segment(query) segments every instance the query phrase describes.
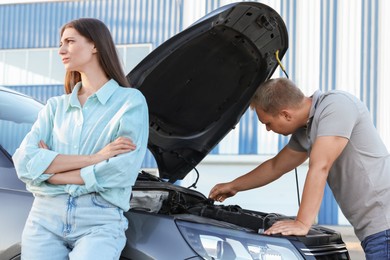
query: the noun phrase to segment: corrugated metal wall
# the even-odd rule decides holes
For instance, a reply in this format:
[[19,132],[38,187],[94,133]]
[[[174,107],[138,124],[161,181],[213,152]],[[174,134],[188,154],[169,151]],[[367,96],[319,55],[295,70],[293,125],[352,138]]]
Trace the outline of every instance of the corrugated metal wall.
[[[80,17],[95,17],[105,22],[110,29],[116,44],[129,44],[150,43],[155,47],[179,32],[182,28],[182,1],[160,0],[113,0],[93,0],[91,1],[75,1],[51,2],[28,4],[18,4],[0,5],[0,49],[15,49],[55,47],[59,45],[59,30],[64,23]],[[32,82],[32,86],[9,86],[11,88],[30,95],[44,102],[51,96],[62,94],[62,87],[56,85],[52,86],[37,86],[38,82]],[[142,167],[157,167],[152,155],[148,153]]]
[[[283,60],[290,78],[300,86],[306,95],[310,95],[316,90],[340,89],[348,91],[361,98],[367,105],[372,113],[373,119],[388,148],[390,148],[390,120],[387,113],[390,109],[388,79],[390,53],[389,49],[390,41],[388,30],[390,23],[390,2],[385,0],[321,0],[317,1],[305,0],[270,0],[261,2],[267,4],[279,12],[286,22],[290,38],[289,49]],[[205,14],[223,5],[238,1],[217,0],[87,0],[13,5],[0,5],[0,49],[35,48],[54,47],[58,45],[58,32],[61,25],[70,20],[80,17],[96,17],[105,22],[109,27],[117,44],[150,43],[155,47],[185,28]],[[286,144],[288,138],[266,132],[263,126],[259,125],[256,116],[249,110],[239,124],[218,146],[212,153],[227,154],[274,154]],[[322,223],[334,223],[335,213],[335,205],[333,199],[325,199],[323,206],[331,216],[320,216]],[[274,76],[284,76],[278,69]],[[35,95],[32,88],[23,90]],[[31,82],[34,86],[40,82]],[[54,94],[47,92],[47,96]]]
[[[324,90],[333,89],[343,89],[353,93],[366,102],[381,133],[388,140],[388,126],[380,121],[388,121],[383,113],[378,114],[378,105],[379,93],[384,89],[378,75],[385,63],[379,63],[380,29],[386,28],[380,6],[386,1],[376,0],[346,0],[342,1],[332,0],[313,1],[303,0],[271,0],[269,1],[260,1],[272,7],[281,14],[285,21],[289,32],[290,42],[289,50],[283,60],[290,77],[309,95],[317,88]],[[96,17],[105,22],[109,27],[117,44],[151,43],[154,48],[207,13],[223,5],[237,1],[215,0],[192,1],[188,0],[88,0],[82,1],[49,2],[32,4],[0,5],[0,25],[1,35],[7,35],[0,38],[0,49],[36,48],[57,47],[59,39],[58,30],[67,21],[80,17]],[[257,117],[249,112],[243,118],[240,125],[215,149],[213,153],[232,154],[272,154],[281,149],[289,139],[283,136],[271,137],[267,134],[262,126],[258,126]],[[380,107],[389,108],[383,101]],[[283,76],[279,70],[275,76]],[[35,85],[40,82],[31,82]]]
[[116,44],[141,43],[153,43],[154,47],[159,45],[166,40],[177,33],[182,29],[181,18],[183,4],[179,1],[165,0],[88,0],[82,1],[49,2],[30,4],[16,4],[0,5],[0,29],[2,37],[0,39],[0,49],[31,48],[36,48],[55,47],[59,45],[59,30],[63,24],[73,19],[83,17],[95,17],[105,22],[110,29]]
[[[358,97],[366,103],[371,112],[374,123],[377,127],[388,148],[390,148],[390,120],[384,111],[389,111],[390,105],[386,98],[390,96],[386,86],[386,72],[389,66],[385,61],[390,58],[388,49],[389,37],[384,28],[389,28],[390,22],[387,14],[390,10],[389,3],[383,0],[345,0],[341,1],[333,0],[312,1],[306,0],[283,0],[271,1],[260,1],[272,7],[282,15],[289,32],[289,50],[283,60],[290,78],[296,82],[308,96],[318,89],[324,91],[332,89],[340,89],[350,92]],[[280,136],[276,138],[269,135],[261,125],[257,127],[257,133],[248,131],[248,126],[257,124],[257,118],[247,114],[242,120],[236,131],[231,133],[225,140],[238,143],[237,148],[221,143],[219,153],[252,153],[254,149],[260,154],[273,154],[282,148],[288,141],[288,137]],[[219,1],[207,0],[197,2],[198,10],[204,10],[208,12],[218,7],[236,1]],[[281,71],[275,73],[275,76],[284,76]],[[256,147],[252,144],[257,141]]]

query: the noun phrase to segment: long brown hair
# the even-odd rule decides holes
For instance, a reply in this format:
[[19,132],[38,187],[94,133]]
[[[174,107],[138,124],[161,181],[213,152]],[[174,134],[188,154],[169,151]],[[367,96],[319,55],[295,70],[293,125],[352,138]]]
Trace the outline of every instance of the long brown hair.
[[[90,18],[81,18],[69,22],[62,27],[60,35],[62,36],[66,28],[73,28],[89,41],[94,43],[96,48],[99,62],[107,77],[118,82],[118,84],[124,87],[131,87],[125,76],[110,32],[106,25],[98,19]],[[79,72],[75,71],[66,71],[64,86],[67,94],[71,93],[76,83],[82,80]]]

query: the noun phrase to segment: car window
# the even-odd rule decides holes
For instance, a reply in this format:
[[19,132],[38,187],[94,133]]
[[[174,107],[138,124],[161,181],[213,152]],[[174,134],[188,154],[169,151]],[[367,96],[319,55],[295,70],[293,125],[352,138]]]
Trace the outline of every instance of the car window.
[[26,135],[30,130],[37,117],[39,112],[43,105],[37,101],[21,94],[0,87],[0,189],[25,191],[25,186],[17,177],[12,160],[12,156]]
[[1,146],[5,151],[8,155],[12,156],[22,141],[25,135],[28,133],[32,126],[32,123],[17,123],[9,121],[4,120],[0,120],[0,144]]
[[24,95],[9,91],[4,91],[4,88],[0,88],[0,145],[3,152],[11,156],[19,146],[24,137],[30,130],[37,117],[38,114],[43,105],[37,101]]

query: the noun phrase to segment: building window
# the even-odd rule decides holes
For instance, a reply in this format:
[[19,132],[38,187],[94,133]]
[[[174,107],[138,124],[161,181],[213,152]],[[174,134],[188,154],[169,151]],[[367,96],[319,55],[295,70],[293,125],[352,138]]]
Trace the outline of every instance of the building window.
[[[62,84],[64,80],[65,70],[58,54],[58,48],[38,48],[34,49],[12,49],[0,50],[0,76],[0,85],[35,85],[58,84]],[[117,45],[118,54],[122,62],[125,74],[129,73],[139,62],[151,52],[152,48],[152,44],[133,44],[129,45]]]

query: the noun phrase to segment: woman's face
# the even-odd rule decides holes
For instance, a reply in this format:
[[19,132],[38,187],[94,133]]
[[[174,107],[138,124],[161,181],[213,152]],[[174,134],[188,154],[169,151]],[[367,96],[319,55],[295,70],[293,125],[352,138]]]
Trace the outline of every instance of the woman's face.
[[60,43],[59,54],[65,67],[66,71],[77,71],[81,73],[87,69],[93,67],[91,64],[97,62],[97,58],[95,54],[97,53],[96,49],[93,42],[88,41],[84,36],[80,35],[76,29],[72,28],[66,28],[63,33],[61,37]]

